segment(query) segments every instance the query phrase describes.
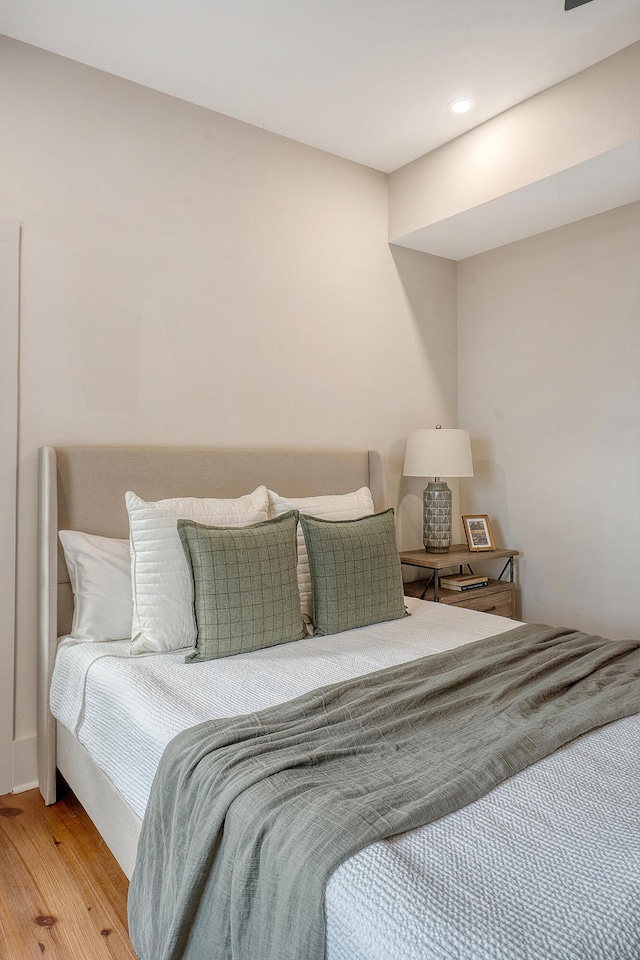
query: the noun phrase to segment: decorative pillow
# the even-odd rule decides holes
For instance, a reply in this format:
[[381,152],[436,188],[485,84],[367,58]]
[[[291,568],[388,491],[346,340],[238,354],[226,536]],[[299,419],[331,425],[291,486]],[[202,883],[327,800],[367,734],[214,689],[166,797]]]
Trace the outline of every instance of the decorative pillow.
[[381,513],[351,521],[332,521],[302,516],[300,520],[308,551],[313,591],[313,615],[316,635],[327,635],[375,623],[397,619],[406,616],[401,568],[397,547],[393,508]]
[[132,598],[129,541],[122,539],[115,539],[68,530],[60,530],[59,535],[62,544],[74,598],[74,608],[72,634],[75,639],[86,641],[100,641],[126,639],[131,636],[132,611]]
[[296,575],[297,555],[297,511],[290,511],[274,519],[236,529],[202,525],[189,520],[178,520],[177,528],[193,578],[195,619],[197,628],[196,651],[187,655],[185,660],[203,661],[232,655],[301,639],[307,634],[302,620]]
[[177,530],[176,523],[179,518],[236,527],[268,519],[268,495],[266,487],[261,486],[252,493],[236,499],[212,499],[176,498],[147,503],[130,491],[125,496],[130,523],[131,575],[133,589],[132,654],[162,652],[194,645],[196,633],[193,612],[193,592],[191,576]]
[[[369,488],[363,487],[354,492],[341,495],[331,495],[302,498],[286,498],[268,490],[270,516],[275,516],[293,509],[304,515],[333,520],[350,520],[374,513],[375,509],[372,496]],[[298,567],[297,571],[302,613],[306,623],[310,624],[312,620],[312,596],[311,577],[304,535],[299,525],[298,530]]]

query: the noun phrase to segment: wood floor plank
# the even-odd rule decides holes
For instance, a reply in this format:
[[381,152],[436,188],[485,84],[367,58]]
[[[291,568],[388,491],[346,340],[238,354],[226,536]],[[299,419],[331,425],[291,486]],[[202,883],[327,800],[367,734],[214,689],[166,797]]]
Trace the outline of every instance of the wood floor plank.
[[69,794],[53,806],[45,807],[38,791],[0,797],[0,960],[115,960],[136,960],[128,937],[126,919],[127,880],[86,814],[73,795]]
[[106,844],[91,824],[92,830],[78,830],[77,826],[87,815],[73,794],[69,794],[67,802],[60,811],[59,823],[63,825],[66,831],[65,836],[59,839],[58,849],[69,862],[70,867],[89,894],[98,903],[107,902],[110,907],[111,915],[115,915],[123,929],[127,931],[127,900],[128,882],[116,860],[111,854]]

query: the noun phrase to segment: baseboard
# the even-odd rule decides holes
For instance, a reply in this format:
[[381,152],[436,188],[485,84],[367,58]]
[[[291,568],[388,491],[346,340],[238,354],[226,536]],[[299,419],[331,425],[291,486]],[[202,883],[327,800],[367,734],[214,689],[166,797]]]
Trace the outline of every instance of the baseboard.
[[17,785],[12,788],[12,794],[19,794],[34,789],[38,788],[38,781],[34,781],[34,782]]
[[36,734],[13,741],[13,748],[12,792],[16,793],[25,791],[38,785],[37,758],[37,739]]

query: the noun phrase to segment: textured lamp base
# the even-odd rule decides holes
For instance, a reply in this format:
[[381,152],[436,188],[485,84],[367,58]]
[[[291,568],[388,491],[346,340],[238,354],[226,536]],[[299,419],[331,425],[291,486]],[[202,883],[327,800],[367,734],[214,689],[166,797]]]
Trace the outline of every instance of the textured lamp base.
[[445,553],[449,551],[451,544],[452,514],[452,492],[444,481],[430,481],[423,494],[423,542],[427,553]]

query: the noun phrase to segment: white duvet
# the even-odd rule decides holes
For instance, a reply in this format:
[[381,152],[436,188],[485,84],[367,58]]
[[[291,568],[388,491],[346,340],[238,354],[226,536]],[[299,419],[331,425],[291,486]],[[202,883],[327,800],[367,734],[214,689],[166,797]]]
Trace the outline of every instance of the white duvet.
[[[526,770],[462,810],[418,830],[370,845],[337,868],[326,889],[327,960],[640,960],[640,716],[636,715],[589,734]],[[129,658],[127,642],[79,644],[63,640],[58,651],[51,690],[51,706],[55,717],[75,734],[139,816],[143,816],[154,774],[166,743],[182,729],[202,721],[256,710],[290,699],[316,687],[509,630],[515,622],[454,607],[409,600],[411,618],[205,663],[184,663],[184,652]]]

